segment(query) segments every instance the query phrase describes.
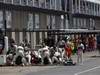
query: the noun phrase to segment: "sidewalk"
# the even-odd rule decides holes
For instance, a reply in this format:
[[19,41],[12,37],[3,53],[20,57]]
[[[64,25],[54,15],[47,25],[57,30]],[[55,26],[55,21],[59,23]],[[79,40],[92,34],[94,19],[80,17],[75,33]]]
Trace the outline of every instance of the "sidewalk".
[[[96,56],[100,56],[98,52],[99,51],[91,51],[93,52],[89,52],[83,53],[83,62],[89,60],[90,59],[94,59],[91,57]],[[77,55],[73,55],[72,57],[73,61],[77,63]]]

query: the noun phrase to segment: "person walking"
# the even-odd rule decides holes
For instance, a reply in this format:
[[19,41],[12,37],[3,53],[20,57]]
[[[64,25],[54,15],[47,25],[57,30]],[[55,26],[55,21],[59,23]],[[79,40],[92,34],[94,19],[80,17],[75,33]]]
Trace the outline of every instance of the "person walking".
[[83,41],[79,41],[79,43],[77,47],[77,57],[78,55],[77,60],[78,65],[79,64],[83,64],[83,54],[84,46],[82,42]]

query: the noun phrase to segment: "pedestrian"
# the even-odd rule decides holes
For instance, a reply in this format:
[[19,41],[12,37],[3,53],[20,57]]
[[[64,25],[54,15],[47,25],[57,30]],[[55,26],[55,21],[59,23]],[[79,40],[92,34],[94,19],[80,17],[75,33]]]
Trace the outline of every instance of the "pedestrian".
[[78,55],[77,60],[78,65],[79,64],[83,64],[83,54],[84,46],[82,42],[83,41],[79,41],[79,43],[77,47],[77,57]]

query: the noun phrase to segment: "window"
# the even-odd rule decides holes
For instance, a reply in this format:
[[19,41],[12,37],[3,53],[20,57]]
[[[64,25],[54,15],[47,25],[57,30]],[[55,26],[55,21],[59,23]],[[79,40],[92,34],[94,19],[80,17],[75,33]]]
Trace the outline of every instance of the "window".
[[33,30],[33,14],[29,13],[28,16],[28,21],[27,30]]
[[39,0],[34,0],[34,5],[35,7],[39,7]]
[[12,12],[8,11],[6,13],[6,18],[7,28],[11,28],[11,19],[12,21],[11,17],[11,13]]
[[97,4],[95,4],[95,15],[97,15]]
[[46,0],[46,8],[50,8],[50,0]]
[[35,14],[35,28],[38,29],[39,27],[39,14]]
[[91,12],[93,16],[94,14],[94,3],[92,3],[91,6]]
[[12,3],[12,0],[5,0],[6,3]]
[[4,2],[4,0],[0,0],[0,2]]
[[90,13],[88,12],[89,10],[88,5],[89,7],[88,2],[86,2],[86,14]]
[[[73,9],[72,7],[74,13],[75,11],[75,0],[71,1],[74,3],[72,3],[73,5]],[[69,3],[67,1],[67,11],[68,9],[69,5],[68,7]]]
[[13,0],[13,4],[20,4],[20,0]]
[[3,28],[3,13],[4,12],[0,11],[0,28]]
[[55,16],[51,16],[52,18],[52,29],[55,29]]
[[51,9],[55,9],[55,0],[51,0]]
[[99,7],[99,17],[100,15],[100,3],[98,7]]
[[50,29],[51,29],[50,17],[51,16],[47,15],[47,28]]
[[28,4],[29,6],[33,6],[33,0],[28,0]]
[[88,7],[89,9],[89,15],[91,15],[91,3],[90,2]]
[[99,15],[99,13],[100,7],[99,9],[99,4],[97,4],[97,15]]
[[[61,0],[62,11],[63,10],[65,10],[65,0]],[[66,6],[69,6],[69,2],[68,5]],[[68,1],[69,1],[70,0],[68,0]],[[68,9],[68,11],[69,11],[69,10]]]
[[38,7],[45,8],[45,0],[40,0],[40,6]]
[[21,5],[27,5],[27,0],[21,0]]
[[61,5],[60,0],[56,0],[56,10],[60,10]]

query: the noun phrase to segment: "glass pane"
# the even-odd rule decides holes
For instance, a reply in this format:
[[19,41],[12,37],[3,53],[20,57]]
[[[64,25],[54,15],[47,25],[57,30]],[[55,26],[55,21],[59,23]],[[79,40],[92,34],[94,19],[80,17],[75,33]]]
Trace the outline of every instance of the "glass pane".
[[20,0],[13,0],[13,3],[16,4],[20,4]]
[[27,0],[21,0],[21,5],[27,5]]
[[35,7],[39,7],[39,0],[34,0],[34,5]]
[[61,7],[60,0],[56,0],[56,9],[59,10],[60,10],[60,5]]
[[6,18],[7,28],[11,28],[11,13],[12,12],[8,11],[6,13]]
[[52,16],[52,29],[55,29],[55,16]]
[[28,17],[28,24],[27,27],[28,25],[27,29],[29,30],[33,30],[33,14],[29,14]]
[[55,9],[55,0],[51,0],[51,9]]
[[35,28],[39,28],[39,14],[35,14]]
[[0,11],[0,28],[3,28],[3,13],[4,12]]
[[12,3],[12,0],[5,0],[6,3]]
[[4,0],[0,0],[0,2],[4,2]]
[[50,0],[46,0],[46,8],[50,8]]
[[41,8],[45,8],[45,0],[40,0],[40,6]]
[[33,0],[28,0],[28,4],[29,6],[33,6]]

